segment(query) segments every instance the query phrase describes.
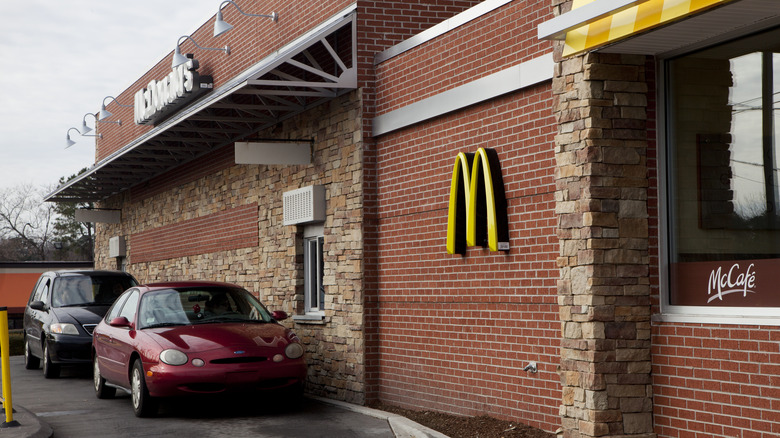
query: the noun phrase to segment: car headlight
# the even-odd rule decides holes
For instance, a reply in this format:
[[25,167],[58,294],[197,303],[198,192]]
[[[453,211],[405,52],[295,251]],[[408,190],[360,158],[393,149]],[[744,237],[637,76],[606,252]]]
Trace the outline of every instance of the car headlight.
[[297,343],[290,343],[285,349],[285,354],[288,358],[293,359],[299,358],[304,354],[304,350],[301,344]]
[[50,325],[50,330],[52,333],[70,335],[79,335],[78,330],[74,324],[66,323],[55,323]]
[[168,349],[161,352],[159,357],[162,362],[166,364],[171,365],[177,366],[186,364],[188,362],[188,358],[186,354],[178,350],[172,349]]

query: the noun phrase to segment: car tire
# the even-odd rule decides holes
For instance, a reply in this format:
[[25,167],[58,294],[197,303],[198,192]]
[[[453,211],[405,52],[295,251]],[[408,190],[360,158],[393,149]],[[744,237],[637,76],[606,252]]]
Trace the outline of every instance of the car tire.
[[107,386],[105,378],[104,379],[100,373],[97,357],[93,357],[93,377],[94,387],[96,394],[97,398],[102,399],[106,399],[113,398],[116,393],[116,388]]
[[131,372],[131,399],[134,412],[137,417],[149,417],[155,415],[157,411],[157,400],[151,397],[149,393],[145,382],[143,366],[141,360],[137,359],[134,363]]
[[40,359],[32,355],[29,344],[29,340],[25,336],[24,341],[24,357],[25,369],[29,370],[38,369],[40,365]]
[[53,363],[51,359],[49,350],[48,343],[44,341],[43,356],[43,373],[45,378],[49,379],[58,378],[60,374],[60,366]]

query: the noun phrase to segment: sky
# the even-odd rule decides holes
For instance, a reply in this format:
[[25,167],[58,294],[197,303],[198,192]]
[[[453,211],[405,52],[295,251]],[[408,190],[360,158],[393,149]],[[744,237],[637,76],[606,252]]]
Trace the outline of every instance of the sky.
[[[71,130],[71,139],[78,143],[65,150],[66,133],[70,127],[80,128],[85,114],[98,112],[104,97],[118,95],[173,50],[179,37],[191,34],[216,13],[222,0],[134,0],[130,1],[58,0],[5,0],[0,18],[0,76],[3,87],[0,96],[0,191],[27,183],[52,190],[62,176],[69,177],[94,163],[94,138],[81,136]],[[87,124],[94,129],[94,118],[87,116]]]

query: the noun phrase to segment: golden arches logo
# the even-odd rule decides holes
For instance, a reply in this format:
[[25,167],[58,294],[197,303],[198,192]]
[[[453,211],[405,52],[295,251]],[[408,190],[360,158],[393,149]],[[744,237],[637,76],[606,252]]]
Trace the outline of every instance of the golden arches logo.
[[446,247],[449,254],[465,254],[468,246],[479,246],[487,247],[492,251],[509,251],[507,206],[500,164],[497,153],[492,149],[480,147],[476,153],[459,153],[456,158],[452,174],[448,214],[448,222]]

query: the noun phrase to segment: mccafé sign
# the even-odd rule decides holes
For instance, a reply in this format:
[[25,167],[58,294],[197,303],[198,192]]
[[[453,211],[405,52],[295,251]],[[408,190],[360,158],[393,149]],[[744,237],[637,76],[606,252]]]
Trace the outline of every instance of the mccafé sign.
[[492,149],[481,148],[475,153],[459,153],[456,158],[452,174],[449,204],[446,248],[448,253],[465,255],[468,246],[487,246],[491,251],[509,251],[509,240],[507,206],[500,163],[496,151]]
[[752,260],[732,260],[728,261],[671,263],[670,276],[672,288],[671,305],[751,307],[780,307],[780,293],[776,287],[780,282],[780,259],[756,259]]
[[199,62],[191,58],[188,62],[174,68],[171,73],[161,80],[152,80],[147,86],[136,93],[134,99],[134,115],[135,123],[140,125],[155,124],[167,117],[186,104],[213,88],[213,80],[211,76],[198,74]]

